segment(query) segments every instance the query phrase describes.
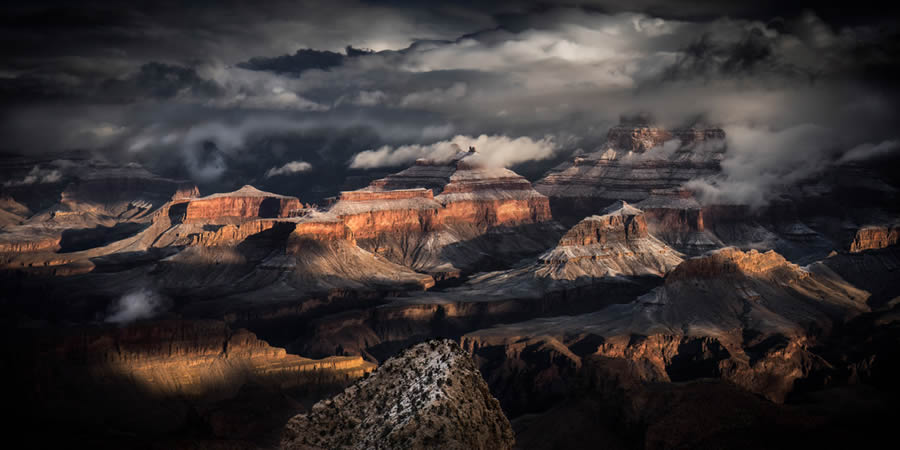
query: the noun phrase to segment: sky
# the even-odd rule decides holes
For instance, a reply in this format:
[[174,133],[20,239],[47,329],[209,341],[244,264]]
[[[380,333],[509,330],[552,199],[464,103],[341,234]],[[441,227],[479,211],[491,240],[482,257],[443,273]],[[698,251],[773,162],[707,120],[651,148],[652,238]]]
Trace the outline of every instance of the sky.
[[[2,5],[0,76],[0,151],[37,156],[70,150],[87,150],[114,160],[139,163],[163,175],[194,180],[207,192],[251,183],[293,194],[332,193],[365,175],[404,166],[417,158],[445,153],[453,146],[477,145],[491,163],[537,174],[579,152],[595,151],[604,142],[607,130],[622,118],[642,113],[666,128],[700,123],[723,127],[728,137],[722,177],[693,184],[709,198],[762,202],[784,184],[818,175],[830,165],[894,155],[898,150],[898,28],[896,10],[861,0],[841,9],[781,1],[737,2],[693,1],[501,2],[479,1],[436,2],[332,0],[319,1],[77,2],[32,2]],[[52,179],[54,167],[39,167],[33,180]]]

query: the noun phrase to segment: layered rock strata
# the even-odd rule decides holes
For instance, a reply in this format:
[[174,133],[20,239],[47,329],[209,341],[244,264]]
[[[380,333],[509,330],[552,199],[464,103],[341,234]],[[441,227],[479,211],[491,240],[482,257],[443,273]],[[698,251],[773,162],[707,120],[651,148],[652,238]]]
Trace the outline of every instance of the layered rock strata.
[[855,253],[873,249],[879,249],[894,245],[900,242],[900,224],[893,224],[889,225],[873,225],[865,226],[857,230],[850,244],[850,251]]
[[[302,204],[297,198],[260,191],[252,186],[246,185],[234,192],[213,194],[208,196],[190,200],[184,206],[183,223],[207,223],[211,224],[226,223],[230,221],[260,218],[280,218],[298,215],[304,208]],[[177,204],[172,207],[177,208]]]
[[[286,353],[284,349],[271,346],[246,330],[233,330],[219,321],[164,320],[120,326],[96,326],[50,330],[20,330],[20,340],[8,355],[17,367],[10,375],[23,383],[11,399],[27,419],[47,423],[63,421],[70,427],[117,439],[127,436],[154,436],[186,429],[222,437],[257,437],[270,431],[281,415],[297,411],[298,403],[284,399],[344,386],[372,371],[375,365],[356,357],[340,356],[314,360]],[[69,437],[77,442],[78,432]]]
[[627,302],[659,284],[664,276],[682,261],[680,254],[649,234],[641,211],[623,202],[617,202],[598,215],[587,218],[566,233],[555,248],[506,270],[476,274],[460,286],[447,288],[443,290],[394,298],[391,304],[382,306],[373,311],[337,315],[324,319],[314,327],[313,339],[300,347],[304,353],[317,354],[330,352],[334,347],[366,355],[373,347],[390,345],[423,335],[450,335],[467,332],[490,324],[514,321],[527,317],[583,313],[600,309],[610,304]]
[[726,245],[704,224],[704,209],[690,191],[676,190],[654,190],[649,197],[635,204],[635,207],[639,208],[645,212],[649,231],[670,245],[687,254],[698,255],[710,250]]
[[[629,304],[610,306],[594,313],[579,316],[548,318],[501,326],[468,334],[463,338],[464,346],[477,354],[482,351],[493,354],[498,346],[523,345],[536,338],[541,342],[527,345],[554,346],[573,352],[565,358],[566,367],[578,368],[581,357],[591,354],[630,361],[642,368],[642,382],[673,381],[709,377],[723,378],[775,401],[782,401],[793,388],[794,380],[808,375],[819,359],[810,352],[811,342],[828,333],[833,325],[869,310],[866,304],[869,293],[855,288],[826,266],[818,263],[806,268],[793,265],[773,251],[763,253],[726,248],[701,257],[686,260],[669,274],[663,286]],[[500,384],[507,375],[500,371],[493,380]]]
[[619,199],[631,202],[638,202],[649,197],[652,191],[678,188],[690,180],[717,174],[720,169],[719,164],[724,152],[724,131],[717,128],[689,128],[670,131],[646,126],[616,126],[609,131],[606,145],[598,151],[577,157],[573,161],[556,167],[535,184],[536,190],[549,197],[556,217],[580,218],[611,202]]
[[512,449],[514,444],[512,428],[468,354],[452,341],[440,340],[421,343],[384,362],[371,376],[359,381],[334,398],[316,403],[309,413],[296,416],[285,426],[281,449],[354,448],[364,449],[399,448],[494,449]]
[[[549,244],[545,237],[555,238],[553,226],[543,227],[552,219],[547,198],[533,189],[528,181],[511,171],[487,166],[477,151],[460,152],[448,161],[418,160],[414,166],[385,178],[374,181],[366,188],[356,191],[343,192],[327,214],[337,217],[349,227],[362,247],[404,265],[431,273],[440,278],[457,276],[463,270],[469,270],[487,255],[494,255],[499,258],[544,250]],[[517,230],[522,238],[508,246],[503,233],[507,230]],[[504,245],[492,245],[502,241]]]

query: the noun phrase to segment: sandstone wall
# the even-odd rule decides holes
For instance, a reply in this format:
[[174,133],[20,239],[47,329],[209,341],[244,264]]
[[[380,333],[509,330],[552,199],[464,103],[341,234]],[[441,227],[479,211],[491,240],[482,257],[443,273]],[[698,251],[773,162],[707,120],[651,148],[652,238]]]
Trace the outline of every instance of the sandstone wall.
[[875,225],[861,228],[857,231],[850,245],[850,251],[854,253],[872,249],[879,249],[894,245],[900,242],[900,225]]
[[297,198],[281,197],[255,197],[223,196],[218,198],[208,199],[199,199],[188,202],[184,222],[189,223],[214,223],[223,219],[232,218],[244,219],[253,218],[281,218],[288,217],[294,212],[303,208],[302,203]]

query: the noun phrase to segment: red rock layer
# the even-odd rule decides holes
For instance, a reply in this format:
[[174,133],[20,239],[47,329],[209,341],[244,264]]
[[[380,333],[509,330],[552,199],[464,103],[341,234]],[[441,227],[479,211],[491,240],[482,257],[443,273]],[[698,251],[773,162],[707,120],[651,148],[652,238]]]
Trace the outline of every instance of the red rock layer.
[[39,239],[18,240],[13,237],[7,240],[0,240],[0,253],[24,253],[46,251],[57,251],[62,237],[58,236],[49,236]]
[[552,217],[547,197],[537,197],[528,199],[482,200],[460,201],[450,202],[438,214],[438,222],[443,223],[453,223],[453,222],[476,225],[484,228],[502,226],[515,226],[550,221]]
[[257,190],[251,186],[245,186],[239,190],[230,193],[216,194],[187,202],[184,217],[184,223],[219,223],[237,220],[257,218],[279,218],[290,217],[305,208],[297,198],[278,195]]
[[405,189],[389,191],[358,191],[342,192],[339,203],[331,210],[353,234],[356,239],[373,239],[385,234],[400,234],[412,232],[423,233],[434,230],[440,222],[438,215],[439,204],[435,202],[433,192],[429,189]]
[[850,251],[854,253],[872,249],[879,249],[894,245],[900,242],[900,225],[875,225],[861,228],[857,231],[850,245]]

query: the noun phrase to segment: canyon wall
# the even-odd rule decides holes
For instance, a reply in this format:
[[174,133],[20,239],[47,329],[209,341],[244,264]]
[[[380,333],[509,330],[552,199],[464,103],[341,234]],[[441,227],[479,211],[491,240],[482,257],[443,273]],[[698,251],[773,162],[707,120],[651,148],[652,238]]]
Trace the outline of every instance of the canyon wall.
[[863,227],[857,230],[850,245],[850,251],[855,253],[873,249],[879,249],[894,245],[900,242],[900,225],[895,224],[891,225],[872,225]]
[[297,198],[278,195],[261,191],[251,186],[245,186],[238,190],[228,193],[216,194],[188,201],[184,213],[183,223],[226,223],[230,221],[254,218],[280,218],[289,217],[296,214],[305,207]]

